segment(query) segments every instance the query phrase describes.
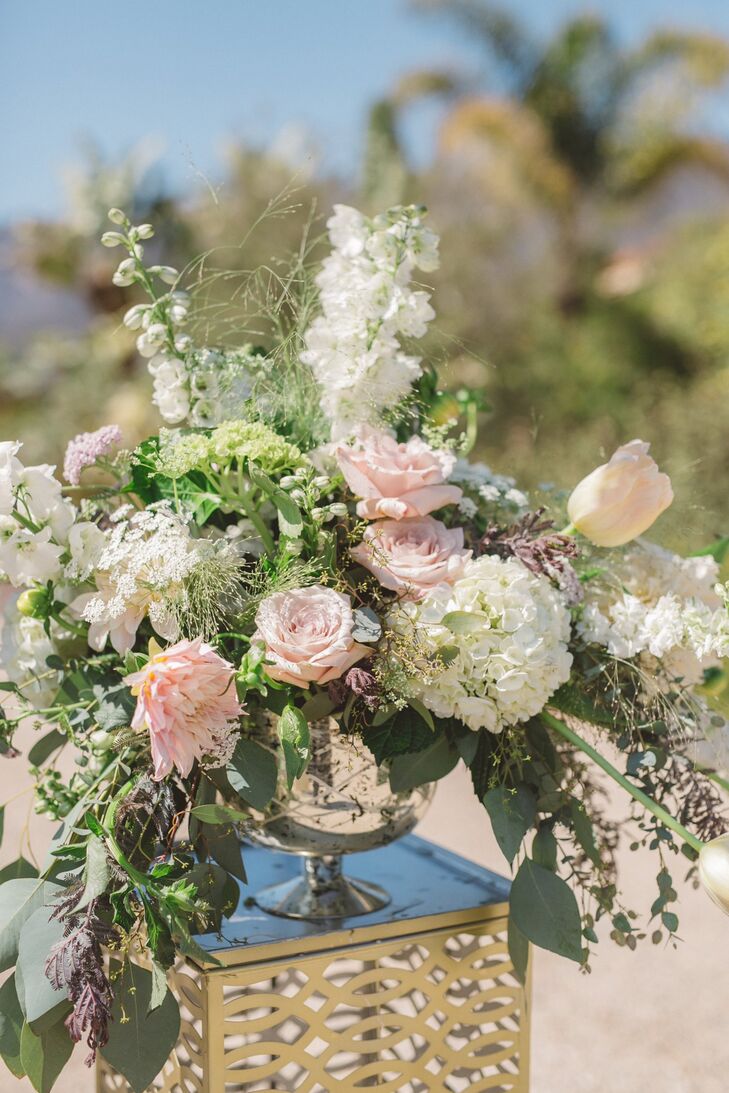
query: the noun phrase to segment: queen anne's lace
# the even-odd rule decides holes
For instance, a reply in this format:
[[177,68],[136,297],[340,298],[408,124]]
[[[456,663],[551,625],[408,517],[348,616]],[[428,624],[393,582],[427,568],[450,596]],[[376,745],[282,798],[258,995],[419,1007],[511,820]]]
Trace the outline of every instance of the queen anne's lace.
[[416,207],[396,208],[371,220],[352,208],[338,204],[327,225],[333,248],[316,279],[323,313],[313,321],[305,336],[306,348],[300,358],[310,366],[322,389],[322,408],[331,422],[333,440],[346,438],[362,423],[378,424],[382,409],[396,405],[408,393],[421,371],[420,358],[404,353],[398,340],[402,336],[421,338],[434,314],[428,292],[411,288],[413,270],[430,271],[438,267],[437,236],[422,225],[422,211]]
[[175,599],[182,592],[184,580],[198,563],[198,555],[185,523],[165,506],[139,512],[118,521],[108,534],[106,546],[99,555],[96,576],[97,592],[83,595],[75,601],[75,607],[90,625],[89,642],[92,648],[101,649],[109,636],[115,649],[122,653],[132,647],[138,625],[147,614],[156,633],[170,641],[179,637]]
[[412,691],[436,716],[461,718],[471,729],[485,728],[494,732],[538,714],[558,687],[569,679],[572,661],[567,645],[570,634],[570,615],[559,594],[545,578],[530,573],[518,560],[503,560],[489,555],[467,563],[463,575],[452,586],[440,585],[421,600],[397,605],[389,620],[394,629],[413,636],[423,653],[430,658],[442,657],[446,663],[442,670],[426,682],[413,678]]

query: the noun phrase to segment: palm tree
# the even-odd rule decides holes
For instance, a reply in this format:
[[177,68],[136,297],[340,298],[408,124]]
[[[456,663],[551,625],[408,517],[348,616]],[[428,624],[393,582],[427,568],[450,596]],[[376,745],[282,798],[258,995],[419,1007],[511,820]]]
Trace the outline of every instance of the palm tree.
[[[483,48],[484,69],[470,86],[460,81],[461,94],[447,113],[440,132],[440,150],[449,155],[486,147],[508,157],[524,189],[555,219],[563,277],[559,303],[565,311],[580,305],[584,246],[579,223],[586,203],[633,200],[653,189],[676,169],[695,164],[729,182],[729,148],[720,140],[695,132],[690,123],[692,109],[707,92],[718,87],[729,76],[729,42],[707,34],[666,30],[657,31],[636,48],[622,48],[604,19],[594,15],[583,15],[564,24],[546,44],[532,38],[528,28],[505,9],[484,0],[413,0],[414,8],[452,20]],[[396,156],[397,114],[423,89],[428,95],[447,89],[452,96],[459,83],[440,74],[429,85],[426,74],[419,74],[408,97],[396,92],[389,101],[390,162]]]

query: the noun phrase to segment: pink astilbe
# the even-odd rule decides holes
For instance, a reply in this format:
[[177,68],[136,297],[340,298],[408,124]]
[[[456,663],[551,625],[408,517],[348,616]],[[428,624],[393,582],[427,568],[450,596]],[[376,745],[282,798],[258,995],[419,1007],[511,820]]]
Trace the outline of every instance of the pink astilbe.
[[175,767],[184,778],[189,774],[195,760],[208,759],[214,766],[222,766],[230,759],[235,743],[234,727],[243,708],[238,700],[233,676],[234,668],[199,637],[192,641],[184,640],[152,655],[143,669],[126,677],[126,682],[138,699],[131,726],[138,731],[149,730],[155,780],[160,781]]
[[107,455],[111,448],[120,443],[122,439],[122,434],[118,425],[106,425],[93,432],[80,433],[68,443],[64,461],[64,476],[68,482],[75,486],[79,484],[82,471],[87,467],[92,465],[101,457]]

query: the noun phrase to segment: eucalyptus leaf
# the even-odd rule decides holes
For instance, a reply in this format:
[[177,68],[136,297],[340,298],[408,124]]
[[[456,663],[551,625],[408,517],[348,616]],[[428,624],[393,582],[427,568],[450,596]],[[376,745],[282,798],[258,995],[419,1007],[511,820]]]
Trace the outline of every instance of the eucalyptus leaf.
[[530,788],[521,784],[514,791],[504,786],[499,786],[487,791],[482,800],[490,818],[495,838],[510,865],[513,861],[525,835],[532,825],[536,814],[536,799]]
[[512,884],[510,896],[510,913],[513,917],[515,925],[528,940],[538,946],[580,963],[583,959],[580,912],[573,891],[558,875],[527,858],[522,863]]
[[67,741],[67,735],[56,729],[53,729],[34,744],[29,751],[27,757],[29,762],[35,766],[39,766],[52,754],[63,746]]
[[50,908],[40,907],[24,922],[20,936],[18,957],[15,974],[18,999],[25,1019],[37,1035],[47,1030],[70,1010],[70,1004],[65,990],[55,991],[45,973],[45,963],[51,949],[64,938],[64,924],[58,920],[49,918]]
[[38,876],[38,870],[22,856],[0,870],[0,886],[4,884],[8,881],[18,879],[33,878]]
[[575,836],[578,842],[589,858],[594,864],[599,866],[601,861],[599,851],[596,846],[593,825],[582,803],[573,797],[570,802],[570,808]]
[[524,985],[526,980],[529,952],[529,943],[527,939],[515,923],[514,917],[510,915],[508,921],[507,940],[509,955],[514,968],[514,973],[519,982]]
[[0,988],[0,1055],[8,1068],[16,1078],[21,1078],[26,1074],[21,1062],[20,1043],[21,1035],[24,1019],[17,995],[15,976],[11,975]]
[[162,1005],[168,992],[168,984],[166,971],[154,958],[151,962],[152,985],[148,1013],[151,1013]]
[[392,762],[390,770],[390,784],[393,792],[403,792],[444,777],[455,767],[459,759],[459,754],[456,748],[451,745],[445,735],[441,735],[428,747],[421,751],[411,754],[398,755]]
[[36,1093],[49,1093],[69,1059],[73,1049],[73,1043],[62,1021],[37,1036],[27,1023],[23,1025],[20,1042],[21,1063]]
[[30,878],[9,880],[0,886],[0,972],[16,964],[21,930],[25,922],[38,908],[47,907],[62,890],[61,886]]
[[202,829],[202,834],[206,841],[209,854],[225,871],[245,883],[247,879],[242,857],[242,848],[241,843],[232,825],[209,825],[203,822]]
[[352,637],[355,641],[366,644],[373,644],[379,641],[382,631],[382,624],[376,613],[370,608],[365,606],[356,608],[353,613],[353,624]]
[[247,738],[241,738],[238,742],[233,756],[226,768],[226,775],[231,788],[249,804],[259,810],[263,810],[272,798],[276,789],[278,770],[275,756],[263,746]]
[[179,1008],[172,994],[168,991],[159,1005],[150,1011],[154,986],[152,973],[128,961],[115,985],[115,995],[112,1007],[112,1020],[109,1027],[109,1041],[101,1050],[101,1054],[112,1067],[124,1076],[135,1093],[144,1093],[163,1067],[177,1041],[180,1025]]
[[301,711],[307,721],[312,722],[319,720],[329,715],[336,708],[326,690],[322,690],[317,693],[312,695],[304,704]]

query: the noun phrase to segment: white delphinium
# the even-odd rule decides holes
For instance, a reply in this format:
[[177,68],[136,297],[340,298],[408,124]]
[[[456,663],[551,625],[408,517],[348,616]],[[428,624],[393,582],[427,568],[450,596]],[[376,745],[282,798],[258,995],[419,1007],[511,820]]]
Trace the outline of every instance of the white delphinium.
[[53,701],[61,681],[61,674],[47,665],[47,657],[58,653],[57,643],[69,640],[71,636],[55,622],[50,622],[48,631],[44,620],[21,613],[18,609],[18,599],[22,593],[18,592],[8,599],[4,607],[0,637],[3,671],[9,680],[21,688],[23,699],[36,708],[45,707]]
[[518,560],[484,556],[466,564],[463,575],[451,585],[440,585],[422,599],[399,604],[391,610],[390,625],[398,632],[413,635],[420,651],[430,658],[442,657],[445,666],[432,679],[411,681],[412,693],[439,717],[458,717],[472,729],[496,732],[538,714],[558,687],[569,679],[573,659],[567,647],[570,635],[570,614],[559,594],[544,577],[531,574]]
[[208,428],[240,416],[244,403],[251,395],[253,371],[265,366],[265,359],[254,353],[249,345],[236,350],[204,349],[191,351],[183,357],[162,353],[155,356],[148,362],[148,368],[154,379],[153,400],[165,421],[171,424],[179,424],[187,420],[192,426]]
[[[92,649],[102,650],[108,638],[121,655],[132,647],[138,626],[147,615],[156,633],[172,642],[179,637],[178,616],[176,606],[185,580],[197,564],[198,555],[185,522],[164,504],[144,511],[120,510],[115,526],[107,533],[104,547],[96,556],[94,577],[97,591],[78,596],[72,606],[77,615],[90,623],[88,639]],[[92,544],[95,553],[99,544]]]
[[437,236],[423,225],[423,210],[417,207],[395,208],[371,220],[350,206],[336,205],[327,225],[333,248],[316,279],[322,311],[307,330],[302,361],[310,366],[320,386],[322,408],[331,422],[332,440],[345,439],[362,423],[379,424],[382,409],[398,405],[421,373],[421,358],[404,353],[398,339],[402,336],[421,338],[434,314],[428,292],[412,288],[411,281],[415,268],[430,272],[438,267]]
[[16,588],[35,582],[43,583],[57,578],[62,570],[61,560],[75,516],[75,509],[63,496],[61,483],[54,477],[54,467],[47,465],[24,466],[18,456],[21,445],[15,441],[0,445],[0,571]]
[[610,584],[604,578],[586,584],[583,612],[577,630],[587,642],[605,647],[611,655],[624,659],[649,656],[659,662],[658,668],[670,679],[680,679],[687,685],[700,683],[711,651],[707,636],[720,601],[714,589],[719,566],[711,556],[683,558],[650,542],[638,541],[612,567]]

